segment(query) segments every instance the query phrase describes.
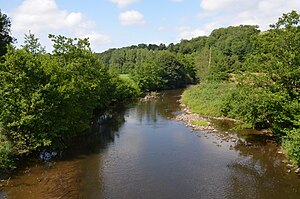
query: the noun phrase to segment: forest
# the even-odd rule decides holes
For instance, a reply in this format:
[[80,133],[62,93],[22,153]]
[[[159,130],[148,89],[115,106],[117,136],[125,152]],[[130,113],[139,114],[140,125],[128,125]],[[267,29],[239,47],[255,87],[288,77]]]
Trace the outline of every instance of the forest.
[[10,33],[11,22],[8,16],[0,12],[0,23],[1,33],[0,54],[1,58],[0,69],[0,169],[11,169],[15,167],[18,159],[27,155],[38,152],[48,147],[61,148],[65,141],[77,135],[89,126],[90,121],[96,110],[106,111],[113,105],[128,99],[136,98],[145,92],[179,88],[192,84],[200,84],[185,91],[182,100],[195,112],[207,115],[224,116],[242,120],[249,128],[268,129],[272,131],[295,164],[300,165],[300,108],[299,104],[300,74],[300,16],[295,10],[283,15],[275,24],[271,25],[269,30],[261,32],[258,26],[247,25],[233,26],[213,30],[209,36],[202,36],[187,40],[182,40],[176,44],[141,44],[115,49],[110,49],[102,53],[92,53],[88,39],[69,38],[59,35],[49,35],[49,39],[53,42],[53,49],[51,53],[47,52],[37,38],[32,34],[25,35],[25,42],[19,49],[14,46],[14,39]]

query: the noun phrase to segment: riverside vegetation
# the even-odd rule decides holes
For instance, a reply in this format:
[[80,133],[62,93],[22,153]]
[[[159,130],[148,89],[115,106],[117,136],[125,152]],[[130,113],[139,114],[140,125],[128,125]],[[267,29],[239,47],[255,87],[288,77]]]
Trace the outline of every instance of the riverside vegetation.
[[270,25],[270,29],[265,32],[252,35],[250,41],[251,50],[244,54],[241,60],[240,70],[234,70],[230,67],[225,68],[222,64],[222,78],[227,77],[227,81],[210,81],[208,76],[208,82],[202,85],[189,89],[184,93],[183,100],[194,111],[200,114],[212,114],[218,116],[225,116],[241,120],[245,122],[253,128],[260,129],[267,129],[271,130],[295,165],[300,165],[300,100],[300,16],[295,10],[282,16],[275,25]]
[[117,103],[123,103],[127,99],[138,98],[144,91],[168,89],[182,87],[195,81],[194,68],[184,57],[168,51],[153,52],[152,56],[144,57],[140,65],[135,66],[135,70],[130,75],[123,75],[113,68],[103,66],[102,58],[91,51],[88,39],[69,38],[59,35],[48,35],[53,44],[53,53],[47,53],[36,37],[32,34],[25,35],[25,44],[18,49],[12,45],[13,39],[10,35],[10,19],[4,14],[0,12],[1,37],[0,90],[0,172],[15,168],[18,159],[34,153],[38,153],[46,149],[55,149],[60,150],[65,147],[70,139],[89,127],[90,121],[96,112],[104,112]]
[[54,50],[51,54],[46,53],[32,33],[26,37],[24,46],[20,49],[9,46],[7,51],[0,66],[0,83],[1,87],[0,94],[1,116],[0,114],[1,128],[0,168],[14,168],[13,160],[18,158],[49,147],[56,148],[63,148],[65,141],[76,135],[88,127],[89,122],[93,115],[94,109],[107,110],[111,104],[127,98],[137,97],[139,94],[139,90],[132,82],[121,79],[105,70],[101,62],[91,51],[89,47],[89,43],[87,39],[72,39],[61,36],[50,35],[49,37],[52,41]]
[[200,85],[186,90],[183,96],[183,102],[190,106],[193,112],[207,115],[232,117],[246,122],[254,128],[268,128],[279,138],[287,153],[296,164],[300,164],[299,95],[300,25],[299,13],[293,11],[282,16],[276,24],[271,26],[270,30],[262,32],[255,26],[245,25],[216,29],[208,36],[203,36],[168,45],[142,44],[116,49],[110,49],[102,53],[92,53],[87,39],[73,39],[62,36],[48,35],[53,43],[53,53],[47,53],[33,34],[26,35],[24,44],[19,50],[11,44],[15,41],[10,35],[10,19],[0,12],[1,30],[1,36],[0,93],[0,103],[1,107],[0,120],[0,170],[15,168],[17,158],[41,151],[46,148],[61,148],[67,140],[77,135],[88,126],[93,114],[97,109],[103,112],[115,103],[121,102],[125,99],[136,98],[144,92],[177,88],[198,82]]

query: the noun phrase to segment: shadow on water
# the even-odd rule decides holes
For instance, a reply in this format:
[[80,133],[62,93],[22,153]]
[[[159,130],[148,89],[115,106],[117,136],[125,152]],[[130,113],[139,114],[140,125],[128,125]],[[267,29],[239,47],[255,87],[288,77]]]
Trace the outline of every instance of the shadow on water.
[[[113,118],[104,122],[99,125],[96,118],[92,123],[91,127],[87,131],[70,142],[71,143],[67,150],[63,151],[60,158],[47,162],[42,162],[36,159],[28,161],[28,166],[14,174],[7,185],[3,189],[5,194],[0,192],[0,199],[8,197],[11,198],[75,198],[90,198],[101,197],[103,191],[101,186],[103,179],[101,172],[99,174],[99,168],[103,165],[101,154],[105,153],[110,144],[115,142],[119,137],[119,130],[125,122],[125,118],[132,114],[127,111],[131,107],[135,105],[118,106],[118,111],[114,113]],[[144,103],[140,101],[137,106],[141,108],[134,109],[136,115],[140,122],[147,122],[153,124],[157,123],[157,117],[166,117],[170,118],[174,116],[172,112],[181,110],[175,102],[180,99],[181,91],[175,90],[160,93],[160,100],[152,100]],[[95,185],[85,186],[86,181]],[[91,190],[82,190],[83,187],[87,188]],[[166,92],[168,97],[164,98]]]
[[[33,199],[44,198],[80,198],[85,196],[81,196],[82,179],[87,178],[97,184],[102,181],[101,175],[97,175],[101,162],[99,161],[94,161],[88,162],[86,157],[93,157],[100,153],[104,152],[109,144],[114,142],[117,137],[119,136],[118,131],[125,121],[124,117],[125,111],[128,107],[123,106],[119,106],[118,112],[114,112],[112,119],[99,123],[96,118],[91,124],[90,128],[86,132],[70,141],[70,146],[64,151],[60,153],[60,157],[53,160],[43,162],[37,159],[28,160],[26,168],[17,172],[7,181],[6,185],[3,189],[4,192],[0,193],[0,199],[5,198],[29,198]],[[97,187],[97,194],[101,195],[101,188]],[[90,173],[81,171],[86,171],[87,168]]]
[[237,135],[237,143],[232,143],[234,149],[238,154],[238,158],[227,165],[230,172],[227,179],[230,185],[229,189],[226,192],[226,196],[229,198],[300,198],[300,191],[299,176],[293,173],[291,174],[287,173],[286,162],[286,157],[282,154],[278,152],[279,146],[277,145],[275,137],[263,131],[259,131],[252,129],[246,129],[235,131],[230,130],[235,126],[235,122],[226,120],[215,120],[214,123],[220,132],[220,133],[229,132],[229,134]]
[[227,165],[230,172],[228,176],[228,181],[230,181],[230,189],[227,190],[227,195],[231,198],[298,198],[300,193],[299,177],[293,173],[287,173],[285,162],[285,158],[282,154],[278,154],[278,147],[275,142],[268,142],[267,136],[255,135],[252,134],[250,140],[246,138],[247,142],[252,144],[245,144],[245,141],[238,141],[234,148],[234,150],[238,152],[238,158],[234,161]]
[[[235,124],[230,121],[213,121],[219,131],[213,133],[205,131],[193,131],[180,122],[174,121],[174,117],[182,112],[178,101],[183,90],[161,92],[158,99],[145,102],[139,102],[124,108],[120,108],[113,118],[99,125],[96,121],[85,134],[75,139],[69,149],[62,153],[62,158],[48,162],[34,162],[29,166],[12,177],[7,187],[3,189],[9,199],[38,198],[125,198],[141,198],[145,199],[160,198],[268,198],[274,199],[285,198],[299,198],[300,181],[295,173],[287,174],[283,154],[277,153],[278,149],[273,138],[259,131],[251,130],[234,131],[230,130]],[[0,199],[5,197],[1,192]]]

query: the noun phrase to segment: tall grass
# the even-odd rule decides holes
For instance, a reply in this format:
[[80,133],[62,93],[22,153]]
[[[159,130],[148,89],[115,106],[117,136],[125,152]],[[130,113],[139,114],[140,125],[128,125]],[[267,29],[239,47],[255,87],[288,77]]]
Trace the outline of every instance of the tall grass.
[[183,94],[183,103],[190,107],[192,112],[197,113],[202,115],[217,116],[223,116],[222,109],[224,109],[225,104],[227,100],[230,96],[233,91],[236,87],[236,85],[234,84],[222,83],[205,83],[207,84],[203,84],[192,87],[186,90]]

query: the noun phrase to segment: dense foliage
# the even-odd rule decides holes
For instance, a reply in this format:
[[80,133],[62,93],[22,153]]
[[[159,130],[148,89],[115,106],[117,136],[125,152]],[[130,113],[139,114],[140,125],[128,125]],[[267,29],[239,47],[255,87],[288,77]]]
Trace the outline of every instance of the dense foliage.
[[170,43],[167,47],[162,44],[158,46],[141,44],[136,46],[126,47],[118,49],[111,49],[99,55],[108,69],[117,73],[126,74],[130,73],[140,86],[142,90],[157,90],[181,87],[187,84],[198,81],[203,82],[208,80],[219,81],[228,80],[232,72],[244,71],[243,64],[246,55],[252,52],[254,48],[252,37],[259,34],[258,26],[241,25],[240,26],[216,29],[212,32],[210,36],[203,36],[187,40],[183,40],[177,44]]
[[135,67],[135,69],[132,73],[132,78],[135,80],[142,90],[159,90],[177,88],[182,87],[195,81],[195,72],[193,68],[191,63],[185,58],[174,53],[166,51],[161,51],[159,52],[155,52],[152,57],[148,57],[145,61]]
[[110,69],[117,73],[126,74],[134,70],[135,66],[136,65],[140,64],[142,62],[150,56],[152,56],[152,52],[155,51],[165,50],[168,48],[163,44],[158,45],[154,44],[143,44],[133,45],[129,47],[125,47],[117,49],[110,49],[98,55],[102,58],[105,67]]
[[201,114],[220,116],[227,116],[243,120],[255,128],[267,128],[272,130],[282,141],[287,153],[296,164],[300,164],[300,104],[299,100],[300,84],[300,17],[297,12],[293,11],[282,16],[276,24],[272,25],[270,30],[261,33],[256,26],[245,25],[216,29],[208,36],[203,36],[187,40],[183,40],[179,43],[166,45],[144,44],[116,49],[111,49],[99,54],[92,53],[87,39],[72,39],[61,36],[50,35],[54,48],[51,54],[47,53],[36,37],[31,34],[25,36],[25,42],[21,49],[17,49],[11,46],[7,48],[7,44],[12,43],[13,39],[10,35],[10,21],[8,17],[0,12],[1,37],[0,50],[1,61],[0,66],[0,104],[1,108],[0,117],[0,169],[12,167],[12,157],[27,154],[45,147],[61,147],[65,141],[87,127],[95,109],[105,110],[112,104],[124,99],[140,96],[141,92],[177,88],[199,81],[203,84],[187,90],[184,94],[183,101],[191,106],[192,110]]
[[270,128],[277,136],[283,136],[283,143],[287,152],[292,158],[295,163],[300,164],[300,149],[299,145],[300,119],[300,37],[300,17],[297,12],[293,11],[283,15],[276,24],[272,25],[270,30],[263,34],[256,37],[255,42],[256,49],[251,55],[247,57],[245,64],[250,71],[254,71],[257,73],[248,73],[246,78],[241,79],[237,90],[229,101],[228,104],[227,114],[240,118],[250,123],[255,127]]
[[60,147],[64,145],[65,141],[88,127],[89,122],[92,117],[95,108],[104,110],[113,102],[138,95],[139,93],[138,89],[115,76],[109,75],[100,60],[90,50],[88,39],[72,39],[61,36],[49,35],[53,43],[53,50],[52,54],[47,54],[34,36],[31,34],[26,37],[25,44],[22,49],[9,48],[7,53],[4,57],[5,61],[0,64],[0,106],[2,107],[0,115],[1,129],[1,141],[6,145],[0,148],[1,161],[0,163],[1,167],[7,167],[10,156],[26,155],[41,148],[50,147]]
[[[260,33],[255,26],[245,26],[224,28],[214,30],[206,40],[206,44],[210,48],[202,48],[199,52],[199,47],[193,47],[198,50],[192,54],[197,54],[195,63],[199,64],[200,72],[205,73],[199,78],[206,77],[209,82],[217,80],[230,80],[225,88],[223,83],[214,83],[204,84],[186,91],[183,97],[184,102],[191,106],[193,111],[203,114],[228,116],[234,118],[241,119],[254,128],[261,129],[269,129],[282,141],[282,145],[291,159],[294,163],[300,165],[300,64],[300,16],[295,10],[282,16],[276,24],[270,26],[270,30]],[[184,42],[187,49],[188,42]],[[220,93],[216,95],[213,93]]]
[[[102,53],[99,55],[102,59],[106,67],[118,73],[122,73],[123,74],[135,72],[140,69],[141,65],[148,65],[143,68],[154,68],[149,66],[149,62],[157,63],[159,58],[159,52],[168,51],[181,58],[189,61],[189,68],[195,70],[197,78],[192,77],[201,81],[212,80],[216,81],[228,79],[230,73],[243,70],[243,63],[246,55],[252,52],[254,48],[252,38],[252,37],[260,33],[257,26],[242,25],[240,26],[216,29],[212,32],[210,36],[202,36],[188,40],[183,40],[177,44],[172,43],[167,46],[160,44],[159,46],[154,44],[140,44],[136,46],[126,47],[118,49],[111,49]],[[145,71],[145,74],[150,74],[150,71]]]
[[7,45],[12,43],[13,41],[13,37],[11,35],[10,29],[11,25],[11,22],[7,15],[1,12],[1,9],[0,11],[0,59],[7,51]]

